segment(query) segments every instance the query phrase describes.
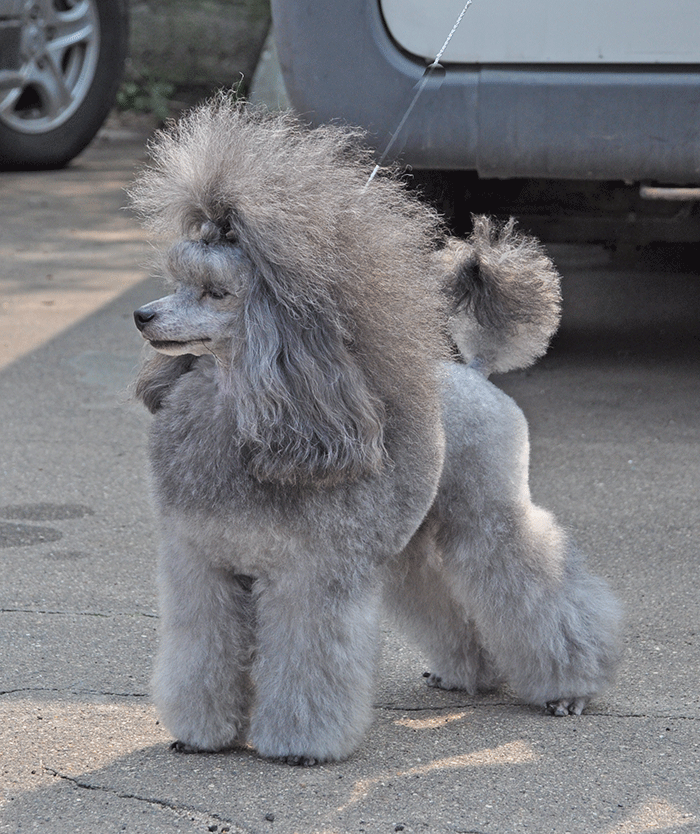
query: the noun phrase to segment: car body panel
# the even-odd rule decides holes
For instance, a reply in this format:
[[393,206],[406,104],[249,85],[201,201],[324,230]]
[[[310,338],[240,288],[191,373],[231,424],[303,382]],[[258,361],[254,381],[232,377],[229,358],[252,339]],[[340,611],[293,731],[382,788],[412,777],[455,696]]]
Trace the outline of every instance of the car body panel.
[[[473,0],[444,53],[444,62],[463,64],[475,63],[652,64],[700,63],[700,11],[697,0],[675,0],[662,8],[656,0],[586,0],[529,0]],[[380,0],[381,13],[389,33],[402,50],[431,61],[444,42],[464,4],[463,0]]]
[[[642,181],[681,185],[700,183],[700,63],[610,64],[504,63],[447,64],[443,83],[428,88],[419,97],[391,152],[413,167],[474,170],[482,177],[500,178],[527,177]],[[388,31],[377,0],[367,0],[330,4],[315,0],[272,0],[276,45],[287,92],[294,108],[314,124],[337,120],[366,127],[370,140],[380,153],[387,147],[414,96],[427,62],[400,49]],[[434,4],[458,13],[462,4],[433,0]],[[657,10],[657,17],[671,12]],[[637,7],[629,2],[630,14]]]

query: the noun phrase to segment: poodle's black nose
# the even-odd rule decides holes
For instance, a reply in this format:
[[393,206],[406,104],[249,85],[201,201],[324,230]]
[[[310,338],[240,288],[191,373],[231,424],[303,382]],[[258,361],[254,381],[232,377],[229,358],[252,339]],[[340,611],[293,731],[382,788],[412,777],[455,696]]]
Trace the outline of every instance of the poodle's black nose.
[[156,313],[150,310],[146,307],[137,310],[133,313],[136,326],[140,331],[151,321],[156,317]]

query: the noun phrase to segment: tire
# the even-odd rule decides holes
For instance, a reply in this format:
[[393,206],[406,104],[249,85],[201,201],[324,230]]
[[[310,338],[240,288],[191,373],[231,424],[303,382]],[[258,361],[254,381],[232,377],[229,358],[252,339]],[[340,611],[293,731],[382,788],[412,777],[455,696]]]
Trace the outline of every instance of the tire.
[[10,90],[0,88],[0,166],[3,170],[61,168],[86,147],[98,131],[112,107],[121,78],[126,57],[128,33],[127,0],[36,0],[31,10],[27,9],[21,24],[21,64],[22,83]]

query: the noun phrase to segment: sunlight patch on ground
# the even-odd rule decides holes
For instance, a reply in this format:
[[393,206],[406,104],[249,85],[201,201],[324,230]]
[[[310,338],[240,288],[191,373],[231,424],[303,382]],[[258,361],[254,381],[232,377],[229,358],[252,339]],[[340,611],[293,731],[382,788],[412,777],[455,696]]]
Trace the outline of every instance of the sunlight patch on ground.
[[492,748],[487,748],[466,754],[441,758],[411,768],[405,771],[388,771],[370,779],[358,780],[346,804],[338,808],[339,812],[362,800],[375,788],[387,781],[427,774],[439,771],[455,770],[464,768],[526,764],[536,761],[539,757],[528,743],[519,740]]
[[654,799],[645,804],[628,818],[617,825],[607,830],[604,834],[643,834],[643,832],[665,831],[673,827],[687,826],[695,822],[695,818],[692,814],[684,813],[664,799]]

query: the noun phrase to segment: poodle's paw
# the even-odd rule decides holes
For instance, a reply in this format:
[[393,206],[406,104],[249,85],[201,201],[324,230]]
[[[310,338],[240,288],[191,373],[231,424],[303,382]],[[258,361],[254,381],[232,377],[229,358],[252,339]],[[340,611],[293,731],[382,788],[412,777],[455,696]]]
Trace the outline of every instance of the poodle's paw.
[[576,698],[563,698],[553,701],[547,702],[545,706],[546,713],[555,716],[581,715],[590,700],[586,697],[580,697]]
[[290,755],[275,757],[274,761],[284,764],[301,767],[311,767],[323,764],[325,760],[321,758],[301,755]]
[[227,752],[237,748],[237,745],[234,743],[215,748],[204,748],[189,744],[179,740],[177,740],[171,743],[170,748],[172,751],[183,754],[202,754]]
[[188,744],[179,740],[173,741],[170,746],[170,750],[178,753],[187,754],[193,754],[211,752]]
[[430,687],[435,688],[439,688],[447,691],[464,690],[467,688],[462,684],[458,683],[453,683],[444,679],[443,677],[435,673],[425,672],[424,671],[423,676],[426,680],[426,684]]
[[474,683],[470,683],[460,680],[454,681],[447,679],[436,673],[424,672],[422,676],[426,679],[426,683],[429,687],[442,689],[446,691],[463,691],[471,695],[476,695],[477,693],[492,692],[500,688],[503,682],[500,676],[496,674],[481,676]]

